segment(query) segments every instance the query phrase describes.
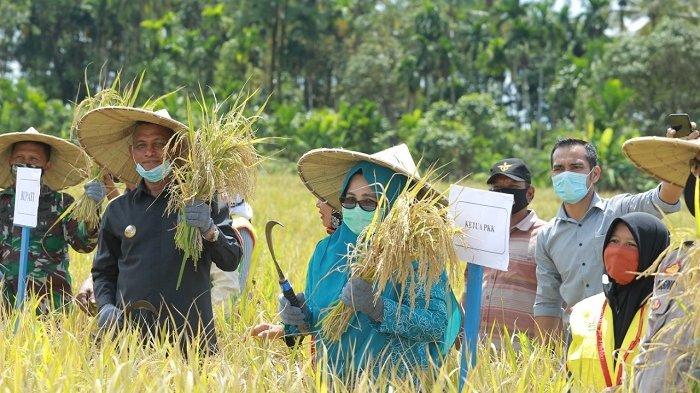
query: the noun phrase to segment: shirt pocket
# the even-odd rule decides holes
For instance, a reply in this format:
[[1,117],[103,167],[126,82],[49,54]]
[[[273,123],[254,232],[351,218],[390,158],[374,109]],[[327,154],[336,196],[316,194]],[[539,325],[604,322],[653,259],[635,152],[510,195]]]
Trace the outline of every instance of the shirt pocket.
[[37,218],[37,228],[35,228],[32,235],[36,236],[41,245],[40,254],[46,254],[49,258],[50,262],[56,263],[60,263],[66,246],[66,243],[63,234],[63,222],[58,220],[59,215],[49,206],[40,206]]

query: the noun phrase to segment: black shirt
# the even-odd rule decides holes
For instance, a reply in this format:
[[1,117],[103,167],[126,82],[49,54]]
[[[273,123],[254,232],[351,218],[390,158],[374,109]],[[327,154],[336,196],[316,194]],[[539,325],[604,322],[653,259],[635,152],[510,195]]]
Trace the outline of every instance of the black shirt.
[[[108,303],[123,308],[137,300],[145,300],[154,305],[159,312],[156,318],[158,327],[166,326],[177,329],[174,333],[179,334],[185,330],[186,338],[203,332],[212,348],[216,345],[210,290],[210,267],[212,261],[223,271],[236,270],[242,254],[242,247],[231,226],[227,208],[213,201],[211,216],[221,232],[216,242],[203,241],[204,248],[201,259],[195,266],[191,259],[186,263],[180,289],[176,286],[183,255],[175,246],[174,237],[178,214],[165,214],[168,196],[166,190],[157,198],[152,197],[142,181],[136,189],[128,192],[112,201],[108,206],[102,218],[97,251],[92,268],[95,298],[99,308]],[[134,234],[124,232],[129,225],[136,229]]]

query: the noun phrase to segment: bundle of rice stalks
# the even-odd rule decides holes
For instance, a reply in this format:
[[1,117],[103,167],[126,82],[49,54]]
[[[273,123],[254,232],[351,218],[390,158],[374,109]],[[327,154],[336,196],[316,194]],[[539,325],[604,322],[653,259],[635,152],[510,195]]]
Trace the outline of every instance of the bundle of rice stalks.
[[[253,193],[257,179],[258,167],[264,158],[255,150],[258,144],[264,142],[267,138],[256,138],[253,126],[260,117],[264,106],[251,116],[245,116],[246,105],[255,94],[245,97],[239,96],[226,112],[224,108],[225,101],[221,103],[215,102],[212,108],[208,107],[203,96],[198,102],[198,108],[201,113],[201,124],[197,129],[194,125],[194,113],[188,100],[188,114],[189,126],[186,131],[177,132],[166,148],[167,159],[171,160],[173,181],[169,184],[169,198],[167,212],[183,215],[185,206],[195,200],[212,201],[217,194],[241,195],[245,199],[249,198]],[[177,223],[175,235],[175,245],[184,252],[177,283],[179,289],[187,259],[192,259],[195,267],[202,254],[202,239],[198,229],[188,225],[182,220]]]
[[[414,309],[419,286],[424,289],[426,309],[429,305],[431,289],[440,279],[444,271],[452,280],[458,276],[460,264],[453,245],[453,237],[462,233],[462,229],[454,225],[448,215],[448,207],[444,202],[444,195],[433,193],[424,193],[424,188],[433,171],[429,175],[416,182],[408,184],[394,202],[389,211],[386,196],[381,196],[372,222],[359,237],[356,245],[350,252],[348,256],[352,277],[358,277],[375,284],[375,302],[390,282],[398,285],[400,303],[407,294],[410,309]],[[339,301],[322,320],[322,334],[328,339],[338,341],[346,329],[355,311]],[[387,211],[385,217],[380,217]]]
[[[102,206],[96,201],[90,198],[83,192],[74,202],[67,210],[72,218],[80,222],[84,222],[86,226],[89,230],[94,230],[100,225],[100,214]],[[90,168],[88,171],[87,182],[95,180],[102,181],[104,173],[101,167],[98,166],[94,161],[90,160]]]

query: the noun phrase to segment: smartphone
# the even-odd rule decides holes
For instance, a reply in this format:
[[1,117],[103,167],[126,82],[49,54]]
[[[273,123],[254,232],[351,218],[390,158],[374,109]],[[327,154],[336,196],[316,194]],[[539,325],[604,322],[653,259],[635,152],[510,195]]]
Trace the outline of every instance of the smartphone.
[[676,138],[680,138],[688,136],[692,131],[691,123],[690,118],[688,114],[669,114],[667,117],[667,122],[670,128],[672,128],[676,131],[675,136]]

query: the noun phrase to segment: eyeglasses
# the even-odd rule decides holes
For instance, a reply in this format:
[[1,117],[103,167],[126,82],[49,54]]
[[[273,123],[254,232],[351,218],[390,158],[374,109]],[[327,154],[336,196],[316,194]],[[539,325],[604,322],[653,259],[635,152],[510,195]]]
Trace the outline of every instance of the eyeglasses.
[[358,204],[362,210],[369,212],[375,211],[378,205],[376,201],[368,199],[358,201],[355,197],[341,197],[340,200],[342,207],[349,209],[354,209]]

